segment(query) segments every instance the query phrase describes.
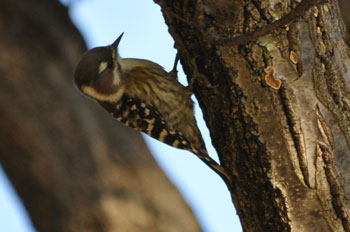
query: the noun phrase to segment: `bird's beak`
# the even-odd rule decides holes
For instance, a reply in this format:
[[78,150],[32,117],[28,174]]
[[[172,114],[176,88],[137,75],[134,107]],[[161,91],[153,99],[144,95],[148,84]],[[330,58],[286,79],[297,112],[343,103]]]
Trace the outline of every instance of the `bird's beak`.
[[115,48],[116,49],[117,49],[121,39],[124,33],[125,32],[121,33],[121,34],[115,41],[111,46]]

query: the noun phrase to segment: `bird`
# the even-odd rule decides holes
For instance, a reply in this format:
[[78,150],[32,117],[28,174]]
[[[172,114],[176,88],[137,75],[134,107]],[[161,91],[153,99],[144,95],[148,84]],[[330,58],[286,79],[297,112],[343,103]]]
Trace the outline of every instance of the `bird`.
[[[148,135],[164,143],[177,148],[187,150],[193,153],[221,177],[226,183],[230,182],[230,177],[224,168],[209,156],[195,118],[193,108],[194,104],[191,98],[192,93],[192,85],[185,87],[174,77],[174,73],[165,71],[163,67],[151,61],[143,59],[123,58],[119,55],[118,47],[124,32],[111,45],[98,47],[91,49],[84,53],[76,67],[74,74],[74,82],[78,89],[85,95],[95,100],[117,120],[127,126],[143,132]],[[173,71],[176,70],[177,59],[176,59]]]

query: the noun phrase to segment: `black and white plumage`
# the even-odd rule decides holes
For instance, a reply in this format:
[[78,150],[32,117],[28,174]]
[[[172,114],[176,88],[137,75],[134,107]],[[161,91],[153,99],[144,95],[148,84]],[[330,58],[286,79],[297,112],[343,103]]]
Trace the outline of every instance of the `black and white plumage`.
[[127,126],[131,127],[143,132],[160,141],[177,148],[188,150],[195,154],[217,173],[227,182],[229,182],[229,177],[220,165],[208,156],[202,137],[195,120],[193,108],[193,102],[191,99],[192,91],[180,84],[176,79],[157,64],[147,60],[137,59],[129,59],[121,58],[118,53],[118,45],[121,39],[122,34],[111,46],[93,48],[85,53],[78,64],[75,71],[74,78],[77,87],[86,95],[98,101],[100,105],[113,115],[113,117]]
[[171,146],[178,148],[187,150],[198,153],[198,151],[179,131],[169,128],[167,124],[160,113],[150,105],[148,105],[138,99],[132,98],[126,95],[125,95],[115,104],[108,102],[99,102],[102,107],[112,114],[115,119],[121,122],[127,126],[134,128],[145,133],[154,138]]

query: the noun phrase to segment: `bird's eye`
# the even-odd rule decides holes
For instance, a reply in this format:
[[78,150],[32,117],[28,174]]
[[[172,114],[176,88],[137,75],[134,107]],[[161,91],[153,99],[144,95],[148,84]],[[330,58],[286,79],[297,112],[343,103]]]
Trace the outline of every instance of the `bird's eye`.
[[108,68],[112,68],[113,66],[113,61],[111,59],[109,62],[108,60],[107,67]]

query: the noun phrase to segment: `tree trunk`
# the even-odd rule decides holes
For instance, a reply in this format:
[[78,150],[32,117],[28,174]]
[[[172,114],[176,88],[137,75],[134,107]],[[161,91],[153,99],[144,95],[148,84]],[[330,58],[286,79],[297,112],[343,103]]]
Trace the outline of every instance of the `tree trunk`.
[[349,12],[350,8],[350,1],[346,0],[339,0],[339,7],[342,13],[342,14],[344,21],[345,24],[348,30],[347,34],[348,33],[349,35],[350,23],[350,16]]
[[23,201],[37,230],[45,232],[50,231],[127,231],[199,231],[200,229],[192,213],[178,192],[169,182],[151,157],[139,133],[116,122],[95,103],[87,100],[73,87],[72,76],[74,66],[86,48],[80,35],[68,18],[67,10],[56,1],[25,0],[2,0],[0,6],[0,160],[3,167]]
[[[211,134],[213,145],[217,150],[222,164],[232,177],[231,195],[245,231],[350,231],[350,210],[349,206],[350,186],[350,75],[349,71],[350,61],[346,30],[342,20],[337,1],[331,1],[308,8],[286,26],[279,27],[242,45],[230,43],[228,38],[246,34],[272,23],[286,15],[298,6],[301,1],[265,0],[230,1],[226,0],[155,0],[161,7],[171,34],[175,40],[185,72],[190,79],[197,75],[195,92]],[[212,86],[208,85],[202,78],[208,79]]]

